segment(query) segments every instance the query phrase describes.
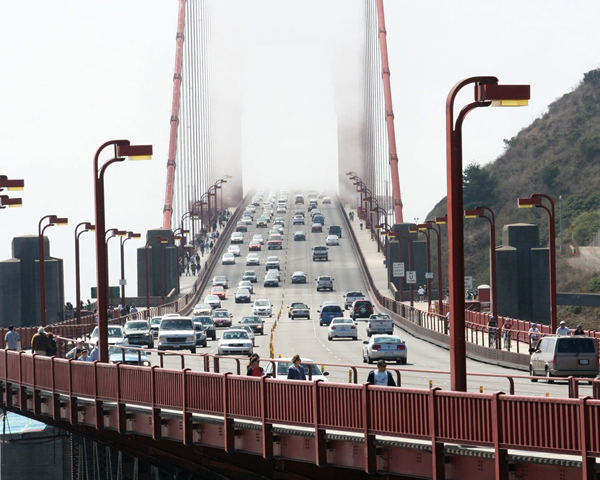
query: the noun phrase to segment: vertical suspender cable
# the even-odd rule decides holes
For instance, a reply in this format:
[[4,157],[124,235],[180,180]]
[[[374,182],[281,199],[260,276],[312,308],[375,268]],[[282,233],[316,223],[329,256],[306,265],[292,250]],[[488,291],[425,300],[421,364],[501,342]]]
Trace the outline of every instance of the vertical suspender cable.
[[378,17],[379,25],[379,34],[381,53],[383,79],[385,98],[386,117],[388,136],[389,154],[394,204],[395,220],[396,223],[403,223],[403,217],[398,168],[398,158],[396,148],[393,107],[392,105],[389,64],[388,59],[387,44],[385,22],[383,7],[383,0],[377,0]]

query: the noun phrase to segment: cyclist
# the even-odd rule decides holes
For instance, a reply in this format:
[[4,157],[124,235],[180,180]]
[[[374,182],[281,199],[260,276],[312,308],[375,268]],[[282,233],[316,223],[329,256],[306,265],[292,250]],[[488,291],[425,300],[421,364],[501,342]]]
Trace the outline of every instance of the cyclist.
[[531,327],[529,331],[530,348],[534,348],[540,336],[540,332],[538,328],[536,323],[532,323]]
[[504,347],[506,350],[510,350],[511,342],[512,323],[511,318],[507,319],[503,326]]
[[489,344],[490,349],[491,347],[495,346],[496,333],[497,325],[497,321],[495,316],[491,316],[489,320],[487,326],[488,326]]

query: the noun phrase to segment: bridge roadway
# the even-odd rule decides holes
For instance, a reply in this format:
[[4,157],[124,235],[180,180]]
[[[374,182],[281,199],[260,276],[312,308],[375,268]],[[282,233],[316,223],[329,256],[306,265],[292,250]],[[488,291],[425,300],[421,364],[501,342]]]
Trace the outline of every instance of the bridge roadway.
[[[333,203],[318,206],[325,216],[326,224],[323,233],[311,233],[309,219],[306,225],[292,225],[293,212],[297,209],[306,209],[306,205],[290,205],[286,214],[275,215],[286,219],[283,250],[266,250],[266,244],[269,228],[257,228],[254,223],[244,235],[244,243],[240,245],[241,254],[234,265],[221,265],[220,260],[210,276],[225,275],[229,280],[228,299],[221,304],[232,313],[234,325],[243,315],[251,315],[252,304],[235,304],[234,293],[244,270],[252,269],[257,272],[259,281],[254,285],[253,299],[268,298],[273,305],[273,318],[265,318],[265,332],[269,333],[279,311],[282,315],[274,333],[274,357],[290,357],[297,353],[303,358],[309,358],[326,367],[331,381],[349,382],[349,367],[326,365],[332,364],[359,365],[358,383],[364,383],[369,370],[375,368],[362,363],[362,341],[367,339],[365,322],[359,320],[359,342],[343,339],[327,340],[327,327],[319,326],[317,311],[324,301],[336,301],[343,305],[343,295],[350,290],[361,290],[368,295],[368,288],[357,265],[359,259],[346,231],[340,207]],[[402,386],[409,388],[429,388],[430,385],[450,390],[449,363],[449,351],[412,335],[396,327],[396,333],[406,342],[408,350],[408,364],[401,366],[392,364],[389,368],[401,370]],[[533,383],[526,377],[526,372],[467,359],[467,372],[486,374],[491,376],[469,376],[468,391],[478,391],[482,388],[484,392],[510,391],[506,375],[515,376],[515,393],[519,395],[569,397],[568,384],[558,381],[551,385],[545,382]],[[383,258],[367,230],[359,231],[358,222],[354,222],[356,236],[374,278],[381,283],[382,275],[373,273],[378,268],[384,271]],[[341,225],[343,230],[340,245],[329,247],[329,262],[312,262],[311,248],[316,245],[325,245],[328,225]],[[269,255],[278,256],[281,263],[282,283],[280,287],[263,287],[262,282],[266,272],[264,264]],[[265,237],[265,245],[259,254],[261,263],[260,267],[245,266],[249,240],[258,232]],[[311,319],[288,319],[287,307],[295,301],[304,302],[311,308]],[[334,292],[316,292],[315,280],[318,275],[331,275],[334,279]],[[257,336],[255,351],[264,359],[269,358],[269,335]],[[190,356],[185,359],[185,365],[193,370],[204,370],[203,360]],[[291,284],[291,274],[296,271],[307,272],[308,284]],[[233,360],[222,357],[220,361],[220,371],[237,371],[237,365]],[[217,354],[217,342],[209,339],[207,348],[199,348],[198,353]],[[179,357],[165,357],[164,366],[170,368],[181,368]],[[292,241],[295,230],[306,230],[307,241]],[[580,382],[580,395],[592,395],[591,386]],[[199,297],[201,301],[210,289],[210,282]],[[227,238],[224,243],[224,252],[230,243]],[[153,364],[158,364],[158,358],[151,356]],[[218,339],[224,329],[216,329]],[[378,285],[381,291],[387,290],[386,285]],[[262,208],[257,208],[256,220]]]

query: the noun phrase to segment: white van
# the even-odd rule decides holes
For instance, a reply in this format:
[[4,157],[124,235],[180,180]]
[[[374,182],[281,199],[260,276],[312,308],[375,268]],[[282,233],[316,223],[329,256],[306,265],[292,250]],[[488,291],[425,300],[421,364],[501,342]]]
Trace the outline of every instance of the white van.
[[[546,376],[552,384],[551,377],[559,376],[564,377],[572,376],[587,377],[596,377],[598,373],[598,356],[597,339],[585,336],[547,336],[540,339],[535,346],[531,355],[529,371],[531,376]],[[538,381],[533,378],[532,382]]]

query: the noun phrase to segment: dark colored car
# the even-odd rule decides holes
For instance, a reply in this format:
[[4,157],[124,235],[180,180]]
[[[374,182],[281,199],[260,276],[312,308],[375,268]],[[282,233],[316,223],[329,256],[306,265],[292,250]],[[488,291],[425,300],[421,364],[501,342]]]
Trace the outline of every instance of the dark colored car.
[[264,280],[263,286],[266,287],[278,287],[279,285],[279,278],[275,275],[274,275],[267,273]]
[[252,331],[256,334],[264,335],[264,322],[261,318],[257,316],[245,316],[240,320],[239,324],[251,327]]
[[311,227],[311,232],[314,233],[319,233],[323,231],[322,228],[323,228],[322,224],[318,223],[313,223]]
[[320,326],[329,325],[333,318],[344,317],[342,308],[338,305],[326,305],[322,306],[320,310],[318,310],[319,316],[319,320]]
[[342,230],[340,226],[333,225],[329,227],[328,232],[329,235],[336,235],[340,238],[342,238]]
[[154,337],[151,331],[149,322],[145,320],[131,320],[125,324],[124,329],[125,336],[127,339],[129,345],[146,346],[150,348],[154,348]]
[[247,289],[240,289],[236,292],[235,297],[235,303],[250,303],[251,301],[251,295],[249,290]]
[[242,280],[247,280],[253,283],[256,283],[257,281],[257,275],[255,271],[253,270],[245,270],[242,276]]
[[294,241],[305,241],[306,239],[306,233],[303,231],[296,231],[294,234]]
[[307,283],[307,276],[306,272],[298,271],[293,273],[291,278],[292,282],[292,284],[297,284],[301,283],[303,284]]
[[374,313],[374,309],[372,303],[368,300],[356,300],[352,305],[350,309],[350,315],[352,319],[361,318],[368,318]]
[[215,325],[213,319],[209,316],[195,316],[193,318],[194,324],[201,324],[207,338],[210,337],[212,340],[216,340],[216,332]]
[[217,310],[213,313],[212,318],[216,327],[231,327],[232,324],[231,315],[226,311]]

